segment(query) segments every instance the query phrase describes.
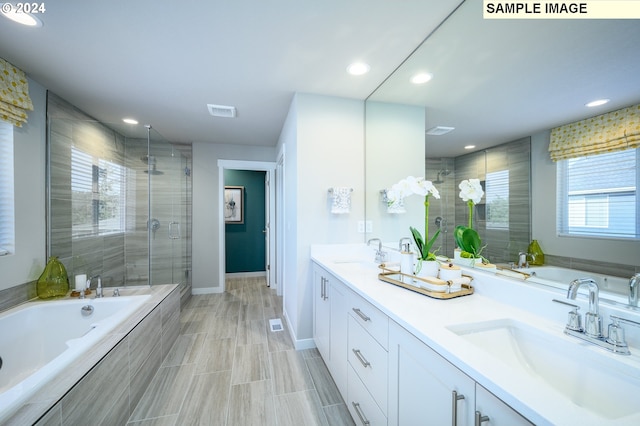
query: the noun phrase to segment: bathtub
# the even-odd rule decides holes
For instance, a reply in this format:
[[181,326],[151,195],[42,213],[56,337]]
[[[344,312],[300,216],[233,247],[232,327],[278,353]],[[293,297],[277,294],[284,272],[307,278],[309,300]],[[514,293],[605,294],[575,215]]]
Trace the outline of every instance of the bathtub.
[[608,275],[554,266],[535,266],[527,268],[523,268],[516,270],[530,275],[524,279],[529,282],[547,285],[566,290],[571,282],[575,279],[588,277],[593,279],[598,285],[601,297],[617,302],[624,303],[628,303],[628,292],[629,278],[624,278]]
[[[55,375],[68,368],[96,343],[121,323],[149,299],[151,295],[137,295],[135,296],[107,297],[98,299],[66,299],[55,301],[30,302],[19,306],[0,314],[0,355],[2,362],[0,369],[0,423],[22,405],[24,401],[34,394]],[[86,305],[93,308],[89,315],[82,315],[88,313]]]

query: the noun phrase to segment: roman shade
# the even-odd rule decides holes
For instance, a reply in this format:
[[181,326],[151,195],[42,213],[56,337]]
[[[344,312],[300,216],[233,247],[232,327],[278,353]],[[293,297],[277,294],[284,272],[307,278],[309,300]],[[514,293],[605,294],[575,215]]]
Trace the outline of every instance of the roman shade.
[[549,148],[550,156],[553,161],[563,160],[610,152],[620,151],[640,147],[640,104],[561,126],[553,129],[552,128]]
[[28,93],[29,92],[27,79],[24,72],[0,57],[0,119],[8,122],[18,127],[27,122],[27,110],[33,110],[33,105]]

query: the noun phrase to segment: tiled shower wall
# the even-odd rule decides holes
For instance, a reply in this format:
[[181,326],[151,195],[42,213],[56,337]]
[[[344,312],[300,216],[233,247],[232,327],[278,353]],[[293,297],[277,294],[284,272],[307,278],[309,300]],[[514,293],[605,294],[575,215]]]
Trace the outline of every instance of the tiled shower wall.
[[453,235],[456,226],[468,224],[468,207],[459,197],[458,185],[462,180],[476,178],[485,181],[487,173],[509,169],[509,225],[507,229],[488,229],[483,216],[477,210],[484,208],[485,196],[474,212],[474,227],[487,247],[482,254],[494,263],[503,263],[516,260],[519,251],[526,251],[531,238],[530,223],[530,138],[524,138],[519,140],[481,151],[453,158],[426,158],[426,178],[432,181],[440,193],[441,199],[430,199],[430,235],[434,233],[437,228],[435,220],[439,215],[442,219],[441,234],[434,247],[442,247],[440,254],[452,257],[455,246]]
[[[183,293],[190,287],[191,229],[191,180],[186,170],[190,169],[191,159],[181,153],[188,150],[183,146],[180,151],[159,137],[153,138],[149,149],[146,138],[127,138],[103,124],[95,121],[55,95],[48,93],[48,109],[50,162],[49,177],[50,182],[49,199],[49,242],[50,254],[59,257],[67,269],[72,287],[74,274],[85,273],[89,276],[100,274],[104,286],[140,285],[149,283],[149,253],[151,253],[151,284],[181,283]],[[87,153],[126,166],[126,232],[111,235],[71,238],[71,193],[70,148],[72,144]],[[151,215],[160,221],[160,227],[149,236],[147,226],[149,199],[151,203]],[[146,157],[150,153],[156,160],[157,174],[148,175]]]

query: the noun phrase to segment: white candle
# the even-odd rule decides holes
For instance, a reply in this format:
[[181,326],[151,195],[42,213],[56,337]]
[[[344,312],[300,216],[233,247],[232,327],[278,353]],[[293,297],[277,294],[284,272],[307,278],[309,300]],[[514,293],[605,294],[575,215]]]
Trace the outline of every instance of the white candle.
[[76,291],[80,291],[84,289],[86,285],[87,278],[86,274],[80,274],[75,276],[75,289]]

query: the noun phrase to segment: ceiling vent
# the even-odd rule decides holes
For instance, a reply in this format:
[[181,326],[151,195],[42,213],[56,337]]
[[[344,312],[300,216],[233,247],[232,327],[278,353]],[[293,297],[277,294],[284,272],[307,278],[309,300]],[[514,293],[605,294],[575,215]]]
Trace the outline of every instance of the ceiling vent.
[[232,118],[236,118],[236,108],[232,106],[219,105],[211,104],[207,104],[208,109],[210,114],[215,117]]
[[454,130],[456,128],[452,127],[440,126],[435,126],[435,127],[428,129],[426,132],[427,135],[431,135],[438,136],[446,134]]

